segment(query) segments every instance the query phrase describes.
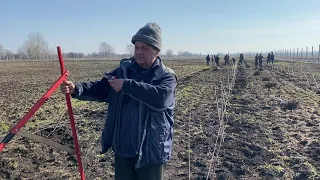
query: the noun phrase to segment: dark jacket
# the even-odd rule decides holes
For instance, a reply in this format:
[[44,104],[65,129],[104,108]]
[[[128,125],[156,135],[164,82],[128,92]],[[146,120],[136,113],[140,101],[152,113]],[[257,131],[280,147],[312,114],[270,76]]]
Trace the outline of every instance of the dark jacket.
[[207,55],[206,60],[209,61],[210,61],[210,57],[211,56]]
[[274,61],[274,54],[271,54],[270,56],[270,60],[273,61]]
[[243,54],[240,54],[240,60],[244,60],[244,58]]
[[262,55],[259,55],[258,58],[260,61],[264,58]]
[[138,101],[138,125],[133,127],[133,131],[137,131],[137,149],[136,154],[138,158],[136,168],[142,167],[148,164],[154,164],[165,163],[169,161],[171,157],[172,147],[173,125],[173,115],[175,104],[175,91],[177,84],[177,79],[173,70],[165,66],[159,57],[155,62],[148,74],[148,82],[138,81],[130,78],[131,70],[136,65],[135,58],[121,60],[120,67],[106,74],[116,76],[117,79],[121,78],[125,80],[121,92],[117,93],[110,86],[106,77],[103,77],[100,81],[79,83],[76,86],[76,90],[72,97],[82,100],[96,101],[108,103],[108,113],[104,129],[102,133],[102,153],[106,153],[111,146],[116,155],[121,141],[119,138],[120,132],[120,118],[124,95],[127,95],[131,98]]

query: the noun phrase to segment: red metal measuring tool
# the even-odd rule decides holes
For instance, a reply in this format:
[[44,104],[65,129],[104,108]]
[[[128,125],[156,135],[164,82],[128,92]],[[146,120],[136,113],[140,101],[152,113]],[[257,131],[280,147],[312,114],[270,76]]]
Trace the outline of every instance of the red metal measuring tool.
[[59,59],[61,71],[61,76],[56,81],[38,101],[29,111],[18,123],[18,124],[13,127],[0,143],[0,153],[4,149],[7,144],[16,134],[50,145],[59,149],[64,150],[70,153],[75,153],[77,158],[79,172],[80,174],[81,180],[85,180],[85,174],[83,169],[80,150],[78,140],[74,117],[71,102],[70,93],[66,94],[66,101],[68,109],[68,113],[70,118],[70,123],[72,131],[73,138],[75,151],[73,149],[66,147],[54,142],[36,135],[20,130],[28,121],[34,114],[45,102],[62,83],[67,80],[69,73],[65,68],[61,48],[59,45],[57,48]]

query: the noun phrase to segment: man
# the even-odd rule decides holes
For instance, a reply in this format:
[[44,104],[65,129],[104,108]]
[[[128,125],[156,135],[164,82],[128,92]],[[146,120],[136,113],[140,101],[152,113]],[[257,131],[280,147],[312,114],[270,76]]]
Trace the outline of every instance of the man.
[[[70,81],[66,81],[61,87],[62,93],[69,93],[75,98],[82,100],[105,102],[109,103],[106,123],[102,135],[102,153],[106,153],[111,146],[115,154],[115,180],[162,180],[164,176],[166,165],[171,157],[173,129],[173,116],[175,104],[175,91],[177,84],[177,79],[173,71],[164,65],[159,55],[162,46],[161,29],[156,23],[148,23],[143,27],[133,36],[131,41],[135,46],[134,57],[121,60],[119,68],[107,73],[101,80],[93,82],[86,82],[75,84]],[[116,79],[107,81],[109,76],[115,76]]]
[[260,53],[258,57],[259,61],[259,67],[262,68],[262,62],[264,58],[261,53]]
[[236,65],[236,59],[234,58],[232,58],[233,65]]
[[230,57],[228,53],[227,58],[227,63],[229,66],[230,62]]
[[274,56],[273,52],[271,52],[270,59],[270,60],[272,64],[273,67],[274,65]]
[[206,58],[207,64],[209,67],[210,59],[209,53]]
[[242,65],[243,65],[244,57],[242,53],[240,55],[239,61],[240,59],[239,63]]
[[229,57],[227,53],[224,58],[225,63],[224,61],[225,66],[226,65],[229,65]]
[[258,56],[259,58],[258,54],[256,54],[255,59],[255,67],[258,68]]
[[217,68],[219,65],[219,59],[220,61],[219,55],[216,55],[215,57],[215,61]]
[[271,57],[270,53],[268,53],[267,58],[267,67],[271,59]]

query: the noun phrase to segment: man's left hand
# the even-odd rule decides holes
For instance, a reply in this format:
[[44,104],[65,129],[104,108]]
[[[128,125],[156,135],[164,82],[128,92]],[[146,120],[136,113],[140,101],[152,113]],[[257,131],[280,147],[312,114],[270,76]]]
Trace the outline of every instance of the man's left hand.
[[120,92],[122,89],[124,81],[124,79],[115,79],[111,81],[110,80],[110,85],[116,92]]

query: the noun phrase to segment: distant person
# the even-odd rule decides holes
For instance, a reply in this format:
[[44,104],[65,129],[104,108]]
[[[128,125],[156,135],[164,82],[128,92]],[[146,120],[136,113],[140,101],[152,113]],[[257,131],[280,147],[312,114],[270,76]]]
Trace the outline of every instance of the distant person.
[[232,58],[233,65],[237,64],[236,63],[236,59],[234,58]]
[[264,58],[260,52],[258,59],[259,59],[259,67],[262,68],[262,63]]
[[217,68],[219,65],[219,59],[220,61],[219,55],[216,55],[215,57],[215,61]]
[[257,69],[258,65],[258,61],[259,57],[257,53],[256,55],[255,58],[255,66]]
[[243,63],[244,59],[244,57],[242,53],[241,52],[239,59],[240,61],[239,62],[242,66],[244,62]]
[[274,62],[275,58],[273,52],[271,52],[270,58],[272,65],[273,66],[274,66]]
[[230,58],[227,53],[224,58],[224,62],[225,60],[224,64],[227,65],[229,64],[229,58]]
[[[61,87],[62,94],[70,93],[72,97],[80,100],[89,101],[108,102],[108,113],[104,129],[102,133],[102,153],[106,153],[111,146],[115,156],[115,180],[163,180],[167,164],[172,155],[173,131],[173,117],[175,105],[175,94],[177,83],[177,79],[174,71],[164,65],[159,55],[162,47],[161,28],[155,23],[147,23],[144,27],[140,28],[130,41],[134,44],[134,57],[127,59],[122,59],[119,67],[110,72],[106,73],[100,80],[88,82],[83,82],[75,84],[70,81],[65,81]],[[116,76],[115,79],[107,78],[111,76]]]
[[207,64],[209,67],[210,60],[210,56],[208,54],[206,58]]

